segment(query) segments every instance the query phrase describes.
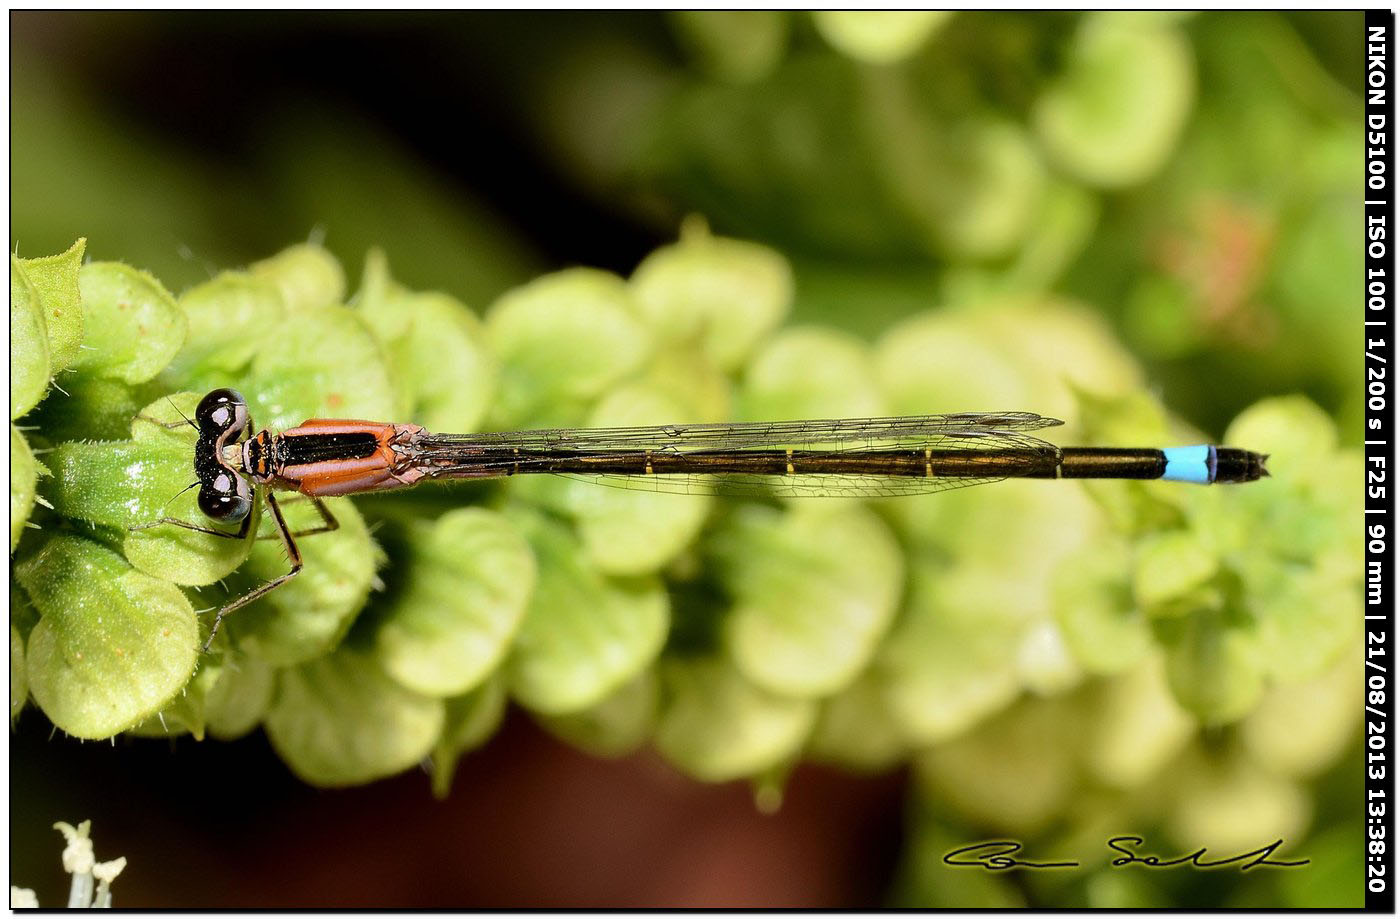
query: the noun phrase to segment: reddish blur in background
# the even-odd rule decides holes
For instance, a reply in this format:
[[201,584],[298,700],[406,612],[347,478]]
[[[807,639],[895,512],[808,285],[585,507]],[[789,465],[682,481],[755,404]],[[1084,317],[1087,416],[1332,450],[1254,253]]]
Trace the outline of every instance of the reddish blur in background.
[[68,880],[58,861],[63,839],[48,824],[91,819],[97,859],[127,856],[128,865],[114,889],[119,907],[136,908],[472,907],[477,908],[780,907],[836,908],[880,905],[888,888],[900,842],[903,774],[863,779],[812,765],[795,770],[778,813],[762,815],[747,785],[705,786],[681,776],[650,752],[615,761],[596,760],[550,738],[517,712],[488,746],[461,762],[448,800],[433,799],[426,774],[414,773],[348,790],[314,790],[293,778],[259,733],[233,744],[149,740],[83,744],[49,735],[49,726],[31,713],[14,736],[11,757],[11,879],[34,888],[42,905],[66,901]]

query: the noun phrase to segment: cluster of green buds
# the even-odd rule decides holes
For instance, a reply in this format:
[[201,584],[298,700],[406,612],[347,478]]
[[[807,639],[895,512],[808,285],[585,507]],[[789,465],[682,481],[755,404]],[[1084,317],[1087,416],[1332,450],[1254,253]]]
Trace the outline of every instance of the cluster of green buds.
[[[957,771],[958,751],[1002,719],[1027,720],[1025,753],[1053,747],[1103,780],[1133,786],[1188,748],[1202,725],[1254,724],[1265,746],[1304,742],[1261,715],[1289,685],[1330,680],[1359,635],[1360,547],[1354,531],[1360,455],[1338,447],[1330,419],[1299,397],[1257,404],[1235,421],[1226,442],[1273,454],[1273,480],[1247,487],[1194,488],[1159,482],[1026,482],[872,503],[838,498],[737,501],[628,491],[540,475],[331,501],[340,530],[300,540],[306,568],[281,588],[229,617],[210,654],[198,654],[214,608],[288,568],[266,520],[240,542],[176,528],[128,529],[167,516],[204,524],[190,491],[192,431],[153,423],[179,421],[209,389],[232,385],[247,397],[255,425],[279,431],[316,416],[412,422],[440,432],[1021,409],[1068,419],[1064,442],[1118,445],[1201,442],[1148,397],[1140,371],[1093,314],[1071,303],[1024,299],[918,313],[870,343],[827,327],[782,325],[795,294],[791,268],[777,252],[692,225],[625,278],[590,269],[562,270],[504,294],[480,317],[448,295],[407,290],[373,251],[351,298],[340,265],[320,247],[300,246],[172,297],[154,277],[120,263],[82,263],[82,243],[54,259],[12,259],[12,719],[31,699],[61,731],[87,739],[120,734],[236,737],[260,726],[296,774],[317,785],[361,784],[431,760],[436,788],[445,793],[458,756],[490,738],[510,699],[567,742],[605,756],[651,745],[682,771],[704,781],[753,780],[762,805],[776,804],[785,772],[805,757],[876,769],[917,756],[932,788]],[[1092,742],[1036,733],[1035,725],[1066,712],[1107,724]],[[317,519],[307,501],[286,504],[293,529]],[[1334,744],[1302,758],[1330,763]]]

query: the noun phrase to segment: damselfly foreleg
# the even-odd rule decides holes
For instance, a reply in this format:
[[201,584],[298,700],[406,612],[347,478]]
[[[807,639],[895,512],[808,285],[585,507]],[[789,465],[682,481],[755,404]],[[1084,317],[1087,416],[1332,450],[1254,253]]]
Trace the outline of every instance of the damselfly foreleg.
[[[339,522],[321,499],[302,495],[295,495],[284,500],[285,505],[304,499],[311,501],[324,522],[318,526],[292,532],[288,535],[296,538],[335,531],[339,529]],[[254,538],[260,540],[277,538],[278,534],[261,534]]]
[[[209,636],[201,650],[207,654],[219,629],[223,618],[232,612],[260,598],[289,580],[303,569],[303,560],[293,534],[288,527],[278,502],[270,491],[265,494],[266,502],[271,510],[280,536],[288,554],[290,565],[290,571],[259,586],[226,604],[217,611]],[[320,508],[324,519],[329,514],[327,510]]]
[[163,517],[155,521],[128,527],[128,531],[139,531],[153,528],[164,525],[170,525],[223,538],[239,540],[246,538],[252,519],[252,514],[245,516],[237,532],[224,531],[198,525],[177,518]]

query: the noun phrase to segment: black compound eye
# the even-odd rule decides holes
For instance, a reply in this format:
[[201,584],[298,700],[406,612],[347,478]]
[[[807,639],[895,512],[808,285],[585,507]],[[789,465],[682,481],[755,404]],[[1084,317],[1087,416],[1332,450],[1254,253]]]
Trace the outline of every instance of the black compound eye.
[[232,431],[236,432],[246,425],[248,417],[247,405],[241,394],[235,390],[227,388],[220,388],[210,392],[201,400],[196,409],[196,419],[202,434],[209,436],[218,436]]
[[252,502],[245,482],[235,476],[221,474],[200,488],[197,498],[197,504],[202,513],[214,520],[229,522],[238,522],[243,520],[251,510]]

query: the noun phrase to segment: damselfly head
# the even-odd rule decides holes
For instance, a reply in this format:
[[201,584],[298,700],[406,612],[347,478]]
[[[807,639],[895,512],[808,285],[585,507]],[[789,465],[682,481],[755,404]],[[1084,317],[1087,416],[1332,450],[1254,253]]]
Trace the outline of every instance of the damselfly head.
[[236,390],[223,388],[211,391],[199,402],[195,413],[199,434],[194,453],[195,472],[200,484],[197,501],[200,510],[211,519],[224,522],[240,522],[250,513],[252,506],[252,488],[246,478],[223,455],[224,446],[237,438],[248,424],[248,410],[245,400]]
[[242,476],[225,471],[221,471],[211,476],[202,484],[197,497],[197,505],[205,515],[214,520],[233,523],[240,522],[250,513],[252,506],[251,486]]
[[248,410],[246,402],[240,393],[230,388],[220,388],[210,392],[201,400],[196,409],[195,415],[201,435],[208,437],[217,437],[242,430],[248,423]]

